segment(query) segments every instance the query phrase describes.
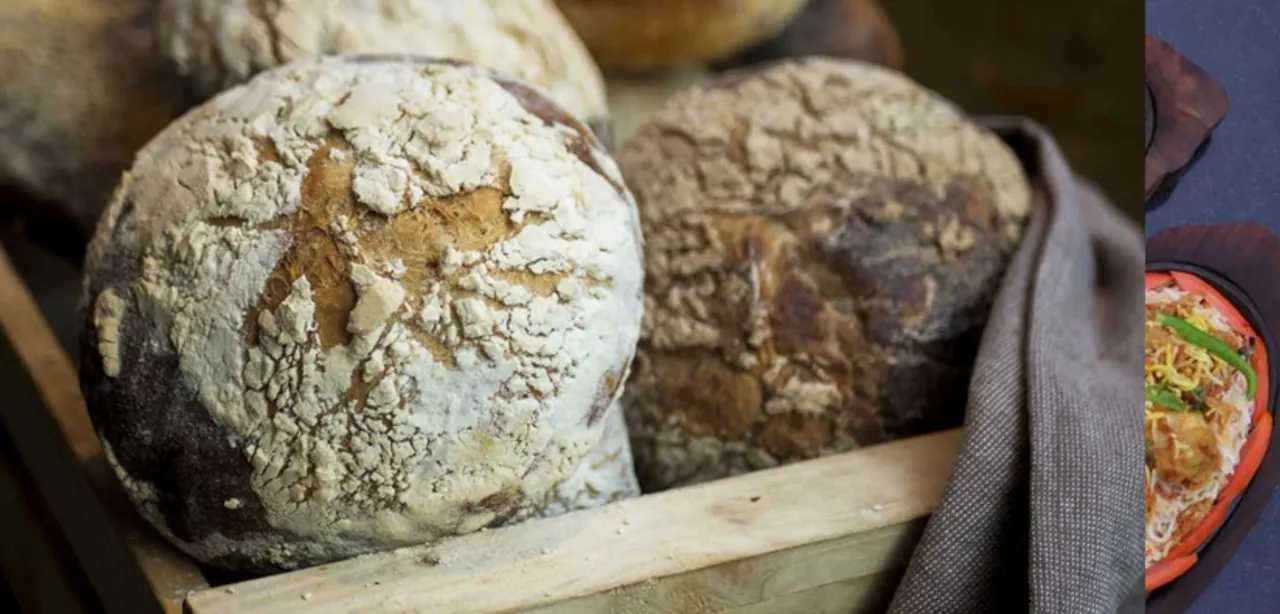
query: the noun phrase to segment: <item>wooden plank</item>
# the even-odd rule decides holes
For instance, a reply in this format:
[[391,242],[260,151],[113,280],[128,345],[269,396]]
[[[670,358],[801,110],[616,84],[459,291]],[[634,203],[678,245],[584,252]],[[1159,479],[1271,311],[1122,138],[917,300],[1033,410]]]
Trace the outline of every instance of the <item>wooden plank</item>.
[[6,403],[0,403],[0,419],[11,434],[19,453],[71,543],[85,571],[108,611],[180,613],[183,597],[190,591],[208,587],[195,563],[169,546],[135,513],[106,465],[80,393],[77,373],[1,248],[0,253],[0,328],[8,342],[0,345],[0,367],[25,377],[6,391]]
[[[949,431],[643,497],[561,516],[453,538],[432,546],[407,549],[193,593],[186,602],[192,614],[316,612],[320,611],[437,612],[453,614],[578,614],[587,612],[684,614],[742,609],[793,595],[831,596],[818,588],[875,576],[903,565],[926,516],[935,509],[951,469],[961,433]],[[867,594],[885,590],[890,573],[868,583]]]
[[[754,608],[772,612],[773,604],[791,604],[816,599],[821,595],[813,591],[832,584],[877,577],[883,569],[904,566],[923,526],[921,520],[844,537],[668,576],[657,582],[647,581],[584,597],[526,610],[515,610],[524,614],[596,614],[602,612],[625,614],[716,612],[750,612]],[[876,587],[859,584],[864,592]],[[854,591],[855,598],[864,593]]]
[[725,614],[871,614],[887,611],[894,590],[900,580],[905,568],[898,568],[822,586],[802,593],[796,593],[723,612]]
[[6,433],[0,432],[0,510],[4,511],[0,518],[0,566],[19,611],[32,613],[47,612],[82,614],[101,611],[101,607],[59,528],[48,517],[47,508],[35,485],[16,459],[16,452]]

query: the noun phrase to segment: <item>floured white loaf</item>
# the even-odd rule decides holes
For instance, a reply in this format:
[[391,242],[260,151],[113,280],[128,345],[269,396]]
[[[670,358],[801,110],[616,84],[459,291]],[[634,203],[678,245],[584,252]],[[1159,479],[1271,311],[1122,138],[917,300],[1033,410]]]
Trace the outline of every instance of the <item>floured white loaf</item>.
[[641,242],[636,209],[614,163],[588,129],[533,89],[472,65],[382,57],[306,60],[264,73],[181,118],[145,147],[121,186],[91,246],[85,269],[82,386],[109,460],[144,515],[188,554],[223,568],[259,572],[298,567],[630,496],[637,488],[616,399],[629,372],[642,314]]

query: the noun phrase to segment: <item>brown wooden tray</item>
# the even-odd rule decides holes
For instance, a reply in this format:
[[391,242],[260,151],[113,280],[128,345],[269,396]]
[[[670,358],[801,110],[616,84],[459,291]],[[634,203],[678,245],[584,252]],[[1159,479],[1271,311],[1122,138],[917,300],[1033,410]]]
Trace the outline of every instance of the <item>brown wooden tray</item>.
[[666,614],[709,612],[732,614],[841,614],[884,611],[928,516],[937,506],[959,445],[958,429],[625,501],[608,506],[446,540],[431,547],[420,547],[226,585],[170,546],[134,512],[106,464],[79,391],[76,372],[29,293],[0,248],[0,359],[25,376],[0,403],[0,419],[16,443],[21,462],[31,473],[106,611],[123,613],[444,612],[451,614],[581,614],[587,612],[639,611]]
[[[1260,321],[1252,323],[1261,337],[1270,341],[1280,338],[1280,287],[1273,279],[1274,271],[1280,270],[1280,239],[1266,227],[1258,224],[1237,224],[1172,228],[1156,234],[1147,241],[1147,261],[1195,266],[1220,276],[1240,291],[1250,305],[1240,305],[1246,316]],[[1269,450],[1252,481],[1215,537],[1200,552],[1198,562],[1185,575],[1149,596],[1146,612],[1153,614],[1177,614],[1186,611],[1209,585],[1234,554],[1255,525],[1270,501],[1280,480],[1280,430],[1276,429],[1272,434]],[[1273,382],[1280,367],[1280,355],[1275,347],[1267,347]],[[1273,386],[1270,410],[1274,410],[1277,391]],[[1224,292],[1230,300],[1232,292]]]
[[1161,39],[1147,34],[1145,44],[1145,75],[1147,91],[1152,108],[1150,133],[1145,153],[1145,200],[1150,202],[1153,196],[1170,187],[1193,160],[1227,112],[1228,99],[1220,83]]

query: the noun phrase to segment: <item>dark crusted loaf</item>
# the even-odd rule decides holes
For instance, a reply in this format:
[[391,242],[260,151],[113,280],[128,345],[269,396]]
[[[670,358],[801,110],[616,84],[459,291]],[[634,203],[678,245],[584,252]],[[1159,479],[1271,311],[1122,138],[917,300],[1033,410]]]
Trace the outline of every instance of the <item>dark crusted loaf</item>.
[[638,200],[646,243],[646,311],[636,367],[623,399],[642,486],[661,489],[840,451],[959,424],[972,361],[989,306],[1030,211],[1030,189],[1017,159],[1005,144],[941,99],[896,72],[867,64],[816,59],[779,63],[759,71],[735,73],[678,96],[619,150],[618,161]]

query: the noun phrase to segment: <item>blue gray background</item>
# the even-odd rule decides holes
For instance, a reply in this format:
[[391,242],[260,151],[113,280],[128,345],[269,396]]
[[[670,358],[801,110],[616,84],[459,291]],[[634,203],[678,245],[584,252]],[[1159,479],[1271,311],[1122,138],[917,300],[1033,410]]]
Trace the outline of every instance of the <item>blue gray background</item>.
[[[1165,201],[1146,214],[1146,236],[1172,226],[1240,221],[1263,222],[1280,233],[1280,3],[1275,0],[1146,0],[1146,33],[1161,37],[1222,82],[1230,102],[1228,114],[1195,164],[1182,176]],[[1276,495],[1241,549],[1189,611],[1195,614],[1280,612],[1280,494]]]

